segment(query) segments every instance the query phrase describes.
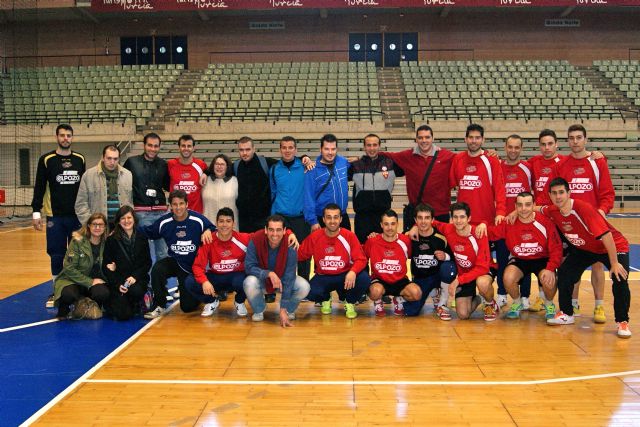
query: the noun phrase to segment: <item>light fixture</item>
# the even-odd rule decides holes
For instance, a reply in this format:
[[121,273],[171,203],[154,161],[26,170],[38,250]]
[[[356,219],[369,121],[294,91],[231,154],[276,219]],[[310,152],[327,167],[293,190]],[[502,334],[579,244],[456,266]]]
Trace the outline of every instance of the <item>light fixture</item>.
[[406,50],[412,50],[413,48],[413,44],[411,43],[407,43],[406,48]]
[[166,52],[166,48],[163,46],[159,48],[159,52],[162,54],[165,54]]
[[378,49],[378,45],[376,43],[372,43],[371,45],[371,49],[372,51],[376,51]]
[[396,49],[396,45],[393,43],[392,42],[389,46],[389,48],[391,51],[395,51]]
[[355,51],[359,51],[361,49],[361,45],[359,43],[355,43],[353,47]]
[[183,52],[183,48],[180,46],[179,45],[176,49],[177,54],[178,53],[182,53]]
[[126,47],[128,48],[125,48],[125,52],[126,54],[130,54],[132,53],[132,49],[130,47]]
[[141,50],[142,53],[144,54],[148,54],[149,52],[149,51],[148,47],[143,47]]

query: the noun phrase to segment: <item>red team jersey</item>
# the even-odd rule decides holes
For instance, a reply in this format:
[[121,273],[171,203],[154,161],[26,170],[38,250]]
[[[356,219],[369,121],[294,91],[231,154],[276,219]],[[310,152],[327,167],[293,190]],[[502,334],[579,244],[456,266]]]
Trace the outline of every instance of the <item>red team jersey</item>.
[[470,157],[467,151],[455,155],[450,171],[449,182],[451,188],[458,186],[457,201],[466,203],[470,206],[472,224],[482,223],[493,224],[496,215],[506,215],[505,185],[499,160],[493,157],[489,157],[485,154],[475,157]]
[[[207,281],[206,273],[222,274],[245,271],[244,263],[247,249],[251,236],[249,233],[241,233],[233,231],[232,238],[227,241],[218,240],[217,233],[212,234],[213,241],[208,244],[203,244],[198,250],[192,269],[196,281],[201,284]],[[209,270],[206,269],[209,264]]]
[[553,171],[554,166],[565,157],[561,155],[557,155],[553,158],[549,159],[545,159],[543,155],[537,155],[528,160],[531,167],[532,175],[532,181],[534,189],[533,195],[534,193],[535,203],[539,206],[543,206],[551,203],[546,185]]
[[202,188],[199,181],[200,177],[207,168],[206,164],[200,159],[193,158],[193,162],[188,165],[182,165],[178,159],[171,159],[167,161],[170,180],[170,190],[182,190],[186,192],[189,209],[202,213],[203,209],[201,194]]
[[380,233],[375,237],[368,239],[364,246],[365,255],[370,259],[371,273],[371,278],[381,280],[389,284],[397,282],[407,277],[407,261],[411,256],[411,241],[405,234],[398,234],[396,241],[387,242]]
[[313,257],[314,261],[314,270],[316,274],[329,275],[336,275],[352,271],[358,273],[366,267],[367,263],[367,259],[363,251],[359,241],[354,233],[341,227],[338,236],[334,237],[328,237],[323,228],[311,233],[302,243],[298,251],[298,261],[305,261]]
[[629,252],[629,244],[622,234],[605,220],[595,207],[584,201],[572,199],[572,210],[567,216],[563,215],[557,207],[553,205],[544,206],[541,211],[545,215],[551,219],[568,241],[578,249],[598,254],[606,254],[607,250],[600,239],[606,232],[611,232],[616,246],[616,251],[625,253]]
[[470,236],[462,236],[458,235],[454,225],[434,220],[432,225],[444,234],[451,249],[452,249],[458,270],[458,280],[461,285],[469,283],[483,275],[489,274],[491,261],[489,247],[489,241],[487,237],[479,239],[475,237],[476,227],[472,226]]
[[[572,199],[584,201],[599,209],[608,214],[614,205],[615,193],[609,171],[607,162],[605,158],[594,160],[589,157],[581,159],[576,159],[571,156],[567,156],[556,164],[549,181],[556,177],[563,177],[569,184]],[[547,183],[546,191],[550,190]]]
[[501,163],[502,171],[505,183],[506,211],[508,213],[512,212],[515,208],[516,196],[520,193],[526,191],[531,193],[531,186],[532,178],[531,167],[526,161],[521,161],[515,165],[507,165],[503,160]]
[[513,224],[509,224],[505,221],[498,225],[488,227],[490,240],[495,240],[504,239],[512,257],[524,260],[548,258],[549,260],[546,267],[547,270],[554,271],[559,267],[562,261],[562,243],[556,228],[554,224],[542,214],[537,214],[533,222],[529,223],[522,223],[518,217]]

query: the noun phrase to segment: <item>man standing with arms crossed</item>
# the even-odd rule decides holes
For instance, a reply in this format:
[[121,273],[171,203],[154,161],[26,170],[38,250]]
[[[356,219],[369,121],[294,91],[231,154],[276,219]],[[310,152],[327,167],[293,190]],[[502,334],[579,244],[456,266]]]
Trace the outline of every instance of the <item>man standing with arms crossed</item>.
[[[51,273],[54,281],[62,269],[64,258],[72,232],[80,228],[74,207],[82,176],[86,168],[84,156],[71,150],[71,146],[73,138],[73,130],[71,126],[66,124],[59,124],[56,129],[57,148],[41,156],[38,163],[32,202],[33,214],[32,224],[35,230],[40,231],[46,222],[46,232],[47,252],[51,260]],[[46,300],[46,308],[54,308],[53,294]]]

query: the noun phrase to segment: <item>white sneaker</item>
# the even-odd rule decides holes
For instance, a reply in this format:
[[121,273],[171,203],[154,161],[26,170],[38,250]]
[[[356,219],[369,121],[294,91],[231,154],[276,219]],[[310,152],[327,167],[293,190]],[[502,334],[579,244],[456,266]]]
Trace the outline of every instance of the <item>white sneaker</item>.
[[495,300],[499,307],[502,307],[506,305],[507,303],[507,295],[501,295],[499,294],[496,300]]
[[55,299],[53,294],[50,294],[45,304],[45,306],[47,309],[51,309],[55,307]]
[[288,318],[290,320],[296,320],[296,316],[295,312],[293,313],[291,313],[287,312]]
[[522,297],[521,301],[522,301],[523,310],[529,310],[530,306],[530,302],[528,297]]
[[244,303],[238,303],[234,301],[234,303],[237,315],[240,317],[246,317],[248,314],[248,312]]
[[627,320],[622,322],[618,323],[617,337],[624,338],[624,339],[629,338],[633,335],[632,334],[629,328]]
[[217,309],[219,305],[219,300],[216,299],[214,302],[205,304],[201,314],[202,317],[208,317],[212,316]]
[[264,313],[262,312],[258,313],[253,313],[252,317],[252,321],[257,322],[262,322],[264,319]]
[[575,322],[574,316],[570,316],[566,314],[565,315],[562,311],[558,311],[553,318],[549,319],[546,320],[547,324],[550,325],[565,325],[574,324]]
[[151,320],[159,317],[163,315],[165,310],[165,309],[159,306],[153,310],[149,312],[147,312],[144,316],[145,319]]

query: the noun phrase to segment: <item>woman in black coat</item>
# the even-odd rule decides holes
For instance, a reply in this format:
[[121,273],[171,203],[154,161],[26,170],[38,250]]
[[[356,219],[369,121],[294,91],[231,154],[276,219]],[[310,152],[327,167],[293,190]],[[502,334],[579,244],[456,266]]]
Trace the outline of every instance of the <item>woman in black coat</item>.
[[132,207],[128,206],[122,206],[115,215],[115,230],[106,240],[103,257],[103,269],[111,294],[109,312],[118,320],[127,320],[134,315],[136,306],[140,304],[147,290],[149,279],[149,271],[152,264],[148,241],[144,236],[139,236],[136,232],[138,220]]

